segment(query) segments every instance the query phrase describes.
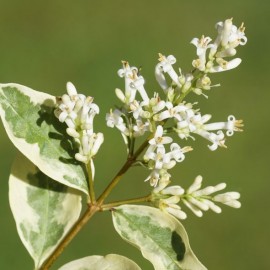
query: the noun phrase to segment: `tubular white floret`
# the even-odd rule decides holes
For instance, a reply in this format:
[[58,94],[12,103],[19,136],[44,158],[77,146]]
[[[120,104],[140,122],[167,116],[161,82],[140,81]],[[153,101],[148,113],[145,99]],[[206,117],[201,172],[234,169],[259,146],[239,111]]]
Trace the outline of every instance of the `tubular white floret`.
[[159,59],[160,63],[157,64],[155,71],[156,78],[162,89],[165,90],[168,88],[167,85],[165,77],[162,73],[167,73],[175,84],[179,87],[181,87],[180,80],[179,82],[179,77],[176,72],[173,68],[172,65],[176,63],[176,58],[172,55],[167,56],[167,57],[159,53]]
[[135,67],[130,67],[128,62],[126,61],[122,61],[123,65],[123,69],[118,70],[118,75],[121,77],[125,78],[125,94],[123,94],[121,90],[117,89],[116,90],[116,94],[119,99],[123,102],[127,104],[127,105],[134,101],[135,101],[137,91],[138,91],[141,97],[146,104],[150,103],[149,102],[149,98],[146,91],[144,87],[145,81],[143,77],[144,76],[138,75],[138,69]]
[[209,186],[201,189],[202,183],[202,176],[197,176],[194,181],[191,185],[186,191],[181,187],[176,185],[174,186],[168,186],[170,177],[170,175],[166,179],[166,181],[161,180],[159,184],[153,189],[153,194],[160,194],[158,195],[154,195],[154,200],[158,200],[158,205],[160,209],[165,211],[175,216],[180,219],[181,213],[171,209],[181,209],[178,203],[183,202],[196,216],[201,217],[203,216],[203,212],[208,211],[209,209],[216,213],[221,213],[222,209],[213,202],[218,202],[234,208],[239,208],[242,204],[237,200],[240,198],[240,194],[237,192],[227,192],[222,194],[218,194],[213,196],[212,194],[222,190],[226,188],[226,183],[221,183],[214,186]]
[[163,189],[160,193],[166,195],[174,195],[178,196],[184,194],[185,190],[182,187],[178,186],[174,185],[176,186],[170,186]]
[[206,53],[207,49],[213,47],[213,44],[208,44],[210,43],[212,39],[210,37],[206,37],[202,36],[201,39],[195,38],[192,39],[191,44],[195,45],[197,49],[197,56],[200,58],[193,61],[192,64],[196,69],[197,67],[200,71],[204,71],[205,70],[206,58]]
[[231,207],[236,208],[241,207],[241,203],[237,200],[240,198],[240,193],[236,192],[228,192],[211,196],[211,194],[215,193],[222,190],[226,188],[226,183],[221,183],[215,186],[209,186],[201,189],[202,180],[202,176],[197,176],[192,184],[186,191],[183,195],[180,195],[184,204],[197,216],[201,217],[203,213],[202,211],[207,211],[210,209],[216,213],[221,213],[222,209],[213,202],[219,202]]
[[223,60],[222,58],[217,58],[220,59],[218,62],[219,65],[217,66],[212,66],[209,70],[210,73],[215,73],[230,70],[235,68],[239,66],[242,61],[240,58],[236,58],[232,60],[228,61]]
[[180,206],[173,204],[174,205],[169,205],[163,209],[165,210],[165,211],[179,219],[182,220],[186,219],[187,217],[186,213],[183,211],[179,209],[181,209]]
[[200,189],[202,184],[202,181],[203,179],[201,175],[198,175],[195,179],[191,186],[187,189],[186,193],[189,194],[190,194]]

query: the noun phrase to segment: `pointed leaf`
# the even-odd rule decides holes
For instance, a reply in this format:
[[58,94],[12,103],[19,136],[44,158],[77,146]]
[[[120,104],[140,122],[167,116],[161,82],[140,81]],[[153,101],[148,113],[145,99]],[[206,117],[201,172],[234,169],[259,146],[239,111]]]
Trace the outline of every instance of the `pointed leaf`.
[[36,91],[24,86],[10,83],[11,84],[0,84],[0,113],[4,126],[9,137],[13,144],[46,175],[55,180],[66,185],[82,191],[88,194],[88,187],[85,173],[83,168],[74,158],[75,153],[72,147],[72,142],[68,140],[65,130],[65,124],[59,122],[54,115],[54,110],[56,102],[56,98],[48,94]]
[[187,234],[182,224],[176,219],[170,215],[165,213],[158,209],[152,207],[135,205],[122,205],[124,206],[117,207],[112,211],[114,227],[123,239],[139,248],[145,258],[151,262],[156,270],[204,270],[206,269],[199,261],[194,254],[190,247]]
[[34,260],[36,269],[45,261],[55,248],[60,241],[77,220],[81,211],[81,196],[78,194],[79,192],[53,180],[38,170],[38,168],[20,153],[14,162],[9,180],[9,199],[11,208],[16,224],[19,235],[24,245]]
[[141,270],[141,268],[134,262],[126,257],[114,254],[110,254],[103,257],[104,256],[91,256],[79,259],[68,263],[61,267],[59,270]]

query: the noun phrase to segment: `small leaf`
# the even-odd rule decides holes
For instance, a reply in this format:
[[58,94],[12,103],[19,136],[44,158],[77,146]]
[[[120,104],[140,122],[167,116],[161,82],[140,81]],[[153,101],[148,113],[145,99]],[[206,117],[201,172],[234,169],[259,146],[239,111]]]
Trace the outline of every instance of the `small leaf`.
[[20,153],[14,162],[9,180],[9,199],[11,208],[16,224],[19,235],[24,245],[34,260],[36,269],[38,269],[53,251],[58,244],[77,220],[81,211],[81,197],[77,191],[66,186],[51,179],[47,176],[37,169],[38,168]]
[[124,205],[115,208],[112,212],[114,227],[123,239],[139,248],[141,251],[143,256],[153,264],[155,270],[207,270],[196,257],[190,247],[187,234],[182,224],[178,220],[156,208],[146,206],[132,205]]
[[141,270],[141,268],[134,262],[126,257],[114,254],[110,254],[103,257],[104,256],[92,256],[86,257],[70,262],[58,269],[60,270]]
[[56,102],[56,98],[48,94],[36,91],[24,86],[16,84],[0,84],[0,115],[7,133],[10,139],[15,146],[44,173],[53,179],[63,184],[82,191],[88,194],[88,186],[85,172],[83,167],[74,159],[74,148],[65,131],[65,124],[59,122],[54,115],[54,110]]

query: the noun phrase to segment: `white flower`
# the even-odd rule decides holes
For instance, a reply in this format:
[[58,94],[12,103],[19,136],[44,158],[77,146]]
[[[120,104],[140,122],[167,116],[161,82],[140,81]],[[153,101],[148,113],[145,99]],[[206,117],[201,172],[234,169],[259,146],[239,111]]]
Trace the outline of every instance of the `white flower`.
[[[234,116],[230,115],[227,122],[220,122],[205,124],[211,119],[211,115],[207,114],[202,116],[201,114],[191,109],[185,110],[185,114],[181,113],[182,120],[178,121],[175,130],[181,139],[190,137],[194,139],[191,135],[191,133],[197,134],[210,141],[213,144],[208,146],[210,150],[214,151],[219,147],[225,147],[225,136],[222,130],[226,130],[226,136],[232,136],[235,131],[242,131],[243,124],[243,120],[236,120]],[[210,132],[217,129],[217,133]]]
[[164,111],[160,113],[155,115],[154,118],[155,121],[162,121],[166,119],[173,118],[178,119],[176,120],[181,121],[182,119],[181,114],[180,116],[179,112],[183,112],[187,110],[189,108],[183,104],[180,104],[176,106],[172,106],[174,105],[170,102],[166,102],[165,106],[167,107],[167,110]]
[[206,70],[205,69],[206,59],[206,53],[207,49],[212,47],[215,45],[211,44],[208,44],[211,42],[211,38],[202,36],[201,39],[196,38],[192,39],[191,44],[195,45],[197,49],[197,57],[198,55],[199,59],[193,61],[192,64],[195,68],[197,68],[202,71]]
[[238,28],[232,23],[232,19],[228,19],[224,21],[226,22],[219,22],[215,25],[218,31],[218,36],[215,42],[215,43],[218,47],[221,44],[224,48],[229,47],[234,48],[239,45],[245,45],[247,41],[247,39],[244,32],[245,28],[243,24],[243,22],[239,28]]
[[114,111],[110,110],[110,113],[107,113],[106,116],[107,126],[111,127],[111,128],[115,127],[121,131],[123,133],[127,135],[129,134],[129,131],[122,117],[122,112],[120,110],[116,109]]
[[166,104],[166,102],[159,97],[158,93],[154,93],[154,97],[150,99],[149,106],[153,113],[154,114],[155,114],[159,112],[165,108]]
[[137,90],[133,88],[132,89],[131,84],[133,80],[133,76],[134,72],[138,72],[138,69],[135,67],[130,67],[128,62],[126,61],[122,61],[123,67],[123,68],[118,70],[118,75],[123,78],[125,79],[125,95],[127,104],[135,99],[136,91]]
[[96,133],[98,134],[93,134],[91,138],[90,145],[90,152],[89,154],[90,158],[94,157],[97,153],[100,147],[104,141],[104,137],[102,133]]
[[244,33],[245,29],[243,22],[239,28],[238,28],[234,25],[232,26],[231,33],[229,39],[230,47],[235,47],[239,45],[245,45],[247,42],[247,38]]
[[168,172],[164,171],[163,172],[161,175],[161,177],[159,181],[157,186],[153,189],[153,193],[158,193],[164,189],[165,187],[169,185],[171,176]]
[[243,121],[241,120],[236,120],[234,116],[232,115],[231,114],[228,118],[228,122],[221,122],[206,124],[204,125],[204,129],[209,130],[218,130],[223,129],[227,130],[226,135],[228,136],[232,136],[234,133],[234,131],[242,131],[243,123]]
[[228,61],[226,61],[222,58],[218,58],[217,60],[219,65],[217,66],[213,66],[209,68],[208,72],[213,73],[221,72],[230,70],[235,68],[239,66],[242,61],[240,58],[236,58],[232,60]]
[[205,72],[213,73],[226,71],[235,68],[241,64],[241,58],[235,58],[229,61],[224,60],[225,57],[233,57],[236,53],[236,47],[240,45],[246,45],[247,39],[244,32],[245,28],[243,24],[238,28],[232,23],[232,19],[228,19],[223,22],[219,22],[215,25],[218,31],[218,35],[213,45],[210,50],[209,57],[209,61],[207,62]]
[[168,153],[166,155],[164,146],[162,145],[156,149],[156,152],[153,152],[149,153],[148,158],[150,161],[154,161],[154,169],[159,169],[157,170],[164,169],[170,169],[175,166],[176,162],[176,161],[171,159],[171,155],[172,154]]
[[170,87],[168,85],[162,69],[160,64],[157,64],[155,68],[155,77],[157,81],[160,86],[164,91],[166,93],[167,93],[167,89]]
[[133,125],[133,132],[134,130],[133,134],[135,138],[136,137],[142,136],[146,133],[145,132],[149,131],[149,122],[143,122],[142,119],[136,119],[136,125]]
[[149,98],[146,91],[144,87],[145,81],[143,77],[141,76],[137,76],[137,72],[133,72],[133,80],[130,85],[132,89],[138,90],[141,96],[141,97],[145,103],[146,104],[150,103],[149,102]]
[[171,151],[165,154],[168,159],[173,159],[177,162],[182,162],[185,158],[184,152],[185,153],[194,150],[189,146],[185,146],[187,147],[182,148],[176,143],[172,143],[170,146]]
[[120,90],[122,89],[116,88],[115,91],[116,96],[121,100],[119,101],[123,101],[121,102],[126,103],[126,98],[125,94]]
[[127,61],[122,61],[123,65],[123,69],[118,70],[118,75],[125,78],[125,99],[122,94],[117,89],[117,95],[121,100],[126,102],[128,104],[134,101],[135,99],[137,90],[140,94],[144,102],[146,103],[150,102],[146,91],[144,87],[145,80],[144,79],[140,74],[138,77],[138,69],[135,67],[130,67]]
[[[155,188],[154,192],[157,193],[161,191],[169,184],[170,174],[167,173],[167,170],[171,169],[175,166],[177,162],[181,162],[185,159],[184,153],[193,149],[190,147],[185,147],[181,149],[179,145],[173,142],[170,147],[171,151],[166,153],[164,145],[160,145],[159,147],[156,147],[155,151],[150,152],[144,157],[147,162],[148,160],[148,167],[153,170],[146,180],[150,180],[150,182]],[[161,179],[161,183],[159,184],[159,179]],[[160,185],[157,187],[158,184]]]
[[225,141],[225,137],[224,133],[220,130],[215,134],[216,133],[211,133],[207,131],[201,130],[197,130],[196,133],[208,140],[212,143],[212,145],[208,145],[208,148],[212,151],[216,150],[218,147],[222,147],[226,148]]
[[156,187],[157,186],[160,179],[161,179],[160,170],[154,169],[156,170],[153,170],[149,176],[145,179],[145,183],[146,181],[150,181],[150,185],[154,187]]
[[93,170],[94,170],[94,166],[92,161],[92,157],[96,155],[100,147],[104,140],[103,133],[94,133],[93,124],[94,119],[95,115],[99,113],[99,107],[94,103],[92,97],[86,97],[82,94],[78,94],[76,88],[71,82],[67,82],[67,93],[69,94],[64,94],[61,99],[58,107],[55,111],[55,114],[58,118],[60,122],[65,122],[68,126],[66,130],[67,134],[74,138],[76,143],[78,143],[79,147],[79,152],[75,154],[75,159],[81,162],[86,163],[90,162]]
[[217,202],[220,202],[228,206],[235,208],[239,208],[241,207],[241,203],[238,201],[237,201],[240,197],[240,193],[236,192],[226,192],[228,193],[219,194],[213,197],[213,200]]
[[203,214],[203,211],[207,211],[210,209],[216,213],[221,213],[222,209],[213,202],[219,202],[231,207],[236,208],[241,207],[241,203],[237,200],[240,198],[240,194],[237,192],[229,192],[212,196],[210,195],[226,188],[226,183],[221,183],[215,186],[210,186],[200,189],[202,184],[202,176],[197,176],[192,184],[186,191],[183,195],[180,195],[184,204],[196,215],[200,218]]
[[179,81],[179,77],[173,68],[172,65],[176,63],[176,60],[174,56],[172,55],[170,55],[167,57],[161,54],[159,54],[159,59],[160,63],[157,64],[155,71],[155,75],[158,82],[163,90],[165,90],[168,88],[167,85],[166,80],[163,74],[161,73],[167,73],[175,84],[179,87],[181,87],[181,85]]
[[158,125],[155,133],[154,138],[150,139],[148,143],[150,144],[150,145],[147,150],[144,156],[144,159],[147,160],[149,159],[149,155],[154,152],[156,148],[162,148],[164,144],[167,144],[172,142],[174,140],[170,137],[166,136],[163,137],[163,127],[160,125]]
[[159,202],[158,206],[161,210],[170,214],[174,216],[179,219],[186,219],[187,216],[185,212],[182,211],[180,206],[176,204],[180,201],[180,197],[178,196],[171,196],[171,197],[164,199],[160,199]]
[[147,102],[143,102],[145,101],[139,102],[136,100],[135,100],[129,104],[130,109],[133,114],[134,119],[138,119],[139,117],[146,118],[150,118],[150,114],[149,112],[144,110],[143,107],[147,105],[149,103]]
[[178,186],[174,185],[176,186],[171,186],[167,187],[160,191],[161,194],[167,195],[171,195],[176,196],[183,195],[185,191],[182,187]]
[[175,204],[168,204],[168,205],[164,207],[164,210],[170,214],[181,220],[183,220],[187,218],[187,216],[185,212],[181,210],[180,206]]

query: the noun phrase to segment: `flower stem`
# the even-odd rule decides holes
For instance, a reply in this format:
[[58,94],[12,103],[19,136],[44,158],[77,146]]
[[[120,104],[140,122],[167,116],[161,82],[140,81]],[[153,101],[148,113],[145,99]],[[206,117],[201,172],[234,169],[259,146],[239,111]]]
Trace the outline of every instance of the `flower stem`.
[[142,144],[132,156],[128,158],[124,165],[122,167],[116,175],[112,180],[104,191],[100,196],[97,201],[97,202],[100,206],[118,183],[122,177],[132,165],[136,160],[137,158],[142,152],[146,147],[148,144],[149,138],[142,143]]
[[95,198],[94,183],[92,174],[91,161],[91,159],[86,165],[87,172],[88,176],[89,190],[90,198],[92,206],[94,204],[96,200]]

